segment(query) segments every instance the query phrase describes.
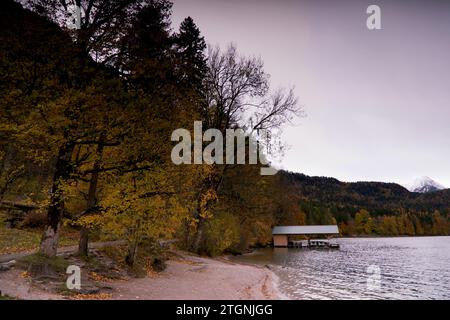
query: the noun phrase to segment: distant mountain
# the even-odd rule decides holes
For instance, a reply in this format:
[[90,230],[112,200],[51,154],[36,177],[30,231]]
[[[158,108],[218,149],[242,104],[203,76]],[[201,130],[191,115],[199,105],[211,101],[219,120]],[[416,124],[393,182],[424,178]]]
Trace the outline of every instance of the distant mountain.
[[[282,221],[280,225],[292,225],[302,220],[306,225],[338,223],[342,235],[368,235],[373,234],[394,236],[401,235],[450,235],[450,189],[440,190],[425,193],[411,192],[406,188],[398,184],[378,182],[343,182],[333,178],[325,177],[313,177],[298,173],[279,170],[278,175],[280,192],[275,193],[275,201],[279,201],[278,212],[278,221]],[[442,188],[439,184],[425,181],[414,186],[416,190],[432,190],[432,188]]]
[[428,177],[424,176],[415,180],[414,182],[407,186],[405,186],[410,192],[425,193],[433,192],[438,191],[445,189],[445,187],[432,179]]
[[313,177],[298,173],[284,171],[280,171],[279,175],[281,179],[283,193],[294,195],[304,201],[311,202],[329,207],[333,206],[359,209],[364,208],[376,214],[394,214],[403,209],[415,211],[421,211],[432,212],[436,210],[443,212],[450,212],[450,189],[440,190],[444,188],[436,183],[417,184],[415,190],[422,187],[422,190],[432,190],[432,187],[436,188],[436,192],[429,192],[423,193],[415,192],[411,192],[406,188],[398,184],[377,182],[358,182],[352,183],[342,182],[336,179],[327,177]]

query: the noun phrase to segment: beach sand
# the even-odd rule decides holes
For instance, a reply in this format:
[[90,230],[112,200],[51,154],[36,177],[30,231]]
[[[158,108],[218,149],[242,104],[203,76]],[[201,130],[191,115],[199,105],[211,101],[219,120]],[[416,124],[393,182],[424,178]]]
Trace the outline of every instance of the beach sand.
[[[194,256],[178,252],[173,258],[168,261],[166,270],[160,273],[156,273],[144,278],[130,278],[126,280],[104,283],[110,288],[108,298],[119,300],[231,300],[260,300],[283,299],[282,295],[277,288],[277,278],[268,268],[234,263],[223,258],[214,259]],[[0,272],[0,290],[5,294],[22,299],[68,299],[61,295],[51,294],[31,285],[29,280],[21,277],[19,270],[12,270],[5,272]]]

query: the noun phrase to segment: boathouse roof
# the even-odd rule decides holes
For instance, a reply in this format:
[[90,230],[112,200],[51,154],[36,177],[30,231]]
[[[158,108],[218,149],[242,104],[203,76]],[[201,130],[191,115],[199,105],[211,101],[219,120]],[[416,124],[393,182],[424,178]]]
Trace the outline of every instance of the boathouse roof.
[[309,235],[330,234],[339,234],[338,225],[308,225],[306,226],[275,226],[272,231],[272,235]]

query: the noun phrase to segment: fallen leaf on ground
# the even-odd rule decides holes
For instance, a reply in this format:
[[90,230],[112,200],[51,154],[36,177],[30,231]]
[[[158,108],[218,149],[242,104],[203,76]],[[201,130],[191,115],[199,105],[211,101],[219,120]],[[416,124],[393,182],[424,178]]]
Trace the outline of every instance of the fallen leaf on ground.
[[95,272],[90,272],[89,275],[90,279],[95,280],[93,281],[104,282],[110,282],[114,280],[114,279],[107,277],[106,277]]
[[101,300],[108,299],[112,298],[112,294],[101,293],[99,294],[78,294],[72,297],[72,299],[77,300]]

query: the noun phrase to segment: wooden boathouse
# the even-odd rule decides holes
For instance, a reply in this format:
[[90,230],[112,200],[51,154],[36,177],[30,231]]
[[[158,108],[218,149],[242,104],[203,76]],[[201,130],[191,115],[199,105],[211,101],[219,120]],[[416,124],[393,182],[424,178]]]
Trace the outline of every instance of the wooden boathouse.
[[[273,247],[280,247],[299,246],[295,244],[299,242],[301,247],[301,242],[297,241],[290,241],[290,237],[295,236],[304,236],[308,241],[308,247],[310,244],[310,237],[321,236],[325,237],[328,239],[335,235],[339,235],[339,230],[337,225],[308,225],[306,226],[275,226],[272,231],[273,239]],[[323,243],[327,243],[326,240],[318,241],[313,242],[318,244]]]

